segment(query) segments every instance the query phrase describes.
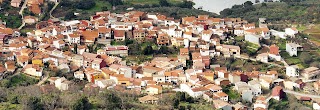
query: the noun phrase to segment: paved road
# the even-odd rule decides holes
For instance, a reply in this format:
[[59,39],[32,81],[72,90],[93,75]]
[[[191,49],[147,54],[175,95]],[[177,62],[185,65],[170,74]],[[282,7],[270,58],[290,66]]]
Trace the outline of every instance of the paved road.
[[[235,57],[237,58],[249,60],[254,61],[258,61],[254,58],[250,57],[241,55],[240,57]],[[284,66],[271,62],[265,63],[267,62],[261,62],[264,63],[272,65],[277,66],[281,68],[285,67]]]
[[44,77],[43,75],[44,78],[39,81],[38,84],[35,85],[39,86],[42,85],[49,77],[49,72],[44,71],[43,74],[44,72]]
[[286,66],[289,66],[283,58],[281,58],[281,62]]
[[320,98],[320,95],[318,95],[306,94],[293,91],[288,90],[284,90],[284,92],[287,92],[285,93],[290,94],[302,96],[313,98]]

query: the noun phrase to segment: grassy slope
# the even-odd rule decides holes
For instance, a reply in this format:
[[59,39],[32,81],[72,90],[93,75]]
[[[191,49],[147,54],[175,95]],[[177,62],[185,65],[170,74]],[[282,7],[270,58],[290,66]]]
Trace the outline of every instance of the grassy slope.
[[305,29],[304,32],[310,35],[309,39],[314,43],[319,46],[320,46],[320,24],[318,24],[314,26],[309,29]]
[[86,10],[92,13],[96,12],[101,11],[102,7],[106,7],[105,6],[109,8],[107,9],[111,9],[112,7],[112,5],[108,2],[104,0],[94,0],[96,4],[95,7],[91,8],[92,9]]

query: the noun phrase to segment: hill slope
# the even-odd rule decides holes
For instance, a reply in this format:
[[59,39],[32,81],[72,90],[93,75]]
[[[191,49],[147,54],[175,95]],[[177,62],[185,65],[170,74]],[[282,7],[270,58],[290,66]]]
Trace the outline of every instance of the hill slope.
[[307,1],[297,2],[280,2],[266,3],[258,4],[251,6],[240,5],[236,5],[231,8],[228,8],[220,12],[221,16],[226,17],[238,17],[243,18],[251,22],[256,22],[260,17],[267,18],[270,22],[275,23],[304,23],[302,24],[309,23],[319,23],[320,19],[320,13],[318,13],[320,10],[319,3],[317,2],[312,2],[309,0],[305,0]]

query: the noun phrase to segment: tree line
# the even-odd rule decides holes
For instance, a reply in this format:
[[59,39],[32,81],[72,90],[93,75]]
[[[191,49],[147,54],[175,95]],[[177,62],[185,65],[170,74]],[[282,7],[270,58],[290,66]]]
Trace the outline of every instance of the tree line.
[[320,9],[317,5],[318,4],[311,4],[307,2],[304,1],[306,0],[282,0],[282,2],[272,3],[264,3],[252,5],[252,2],[248,1],[245,3],[241,5],[235,5],[230,8],[227,8],[220,12],[221,17],[239,17],[247,20],[250,22],[254,22],[258,21],[259,18],[267,18],[268,23],[269,22],[276,23],[316,23],[320,21],[319,19],[320,15],[319,13]]

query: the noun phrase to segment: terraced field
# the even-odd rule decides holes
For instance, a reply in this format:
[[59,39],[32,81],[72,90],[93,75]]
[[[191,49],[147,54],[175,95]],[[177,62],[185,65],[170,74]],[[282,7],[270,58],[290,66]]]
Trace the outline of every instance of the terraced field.
[[320,24],[318,24],[314,26],[309,29],[304,30],[304,33],[311,35],[310,36],[309,38],[311,42],[317,45],[318,46],[320,46]]

